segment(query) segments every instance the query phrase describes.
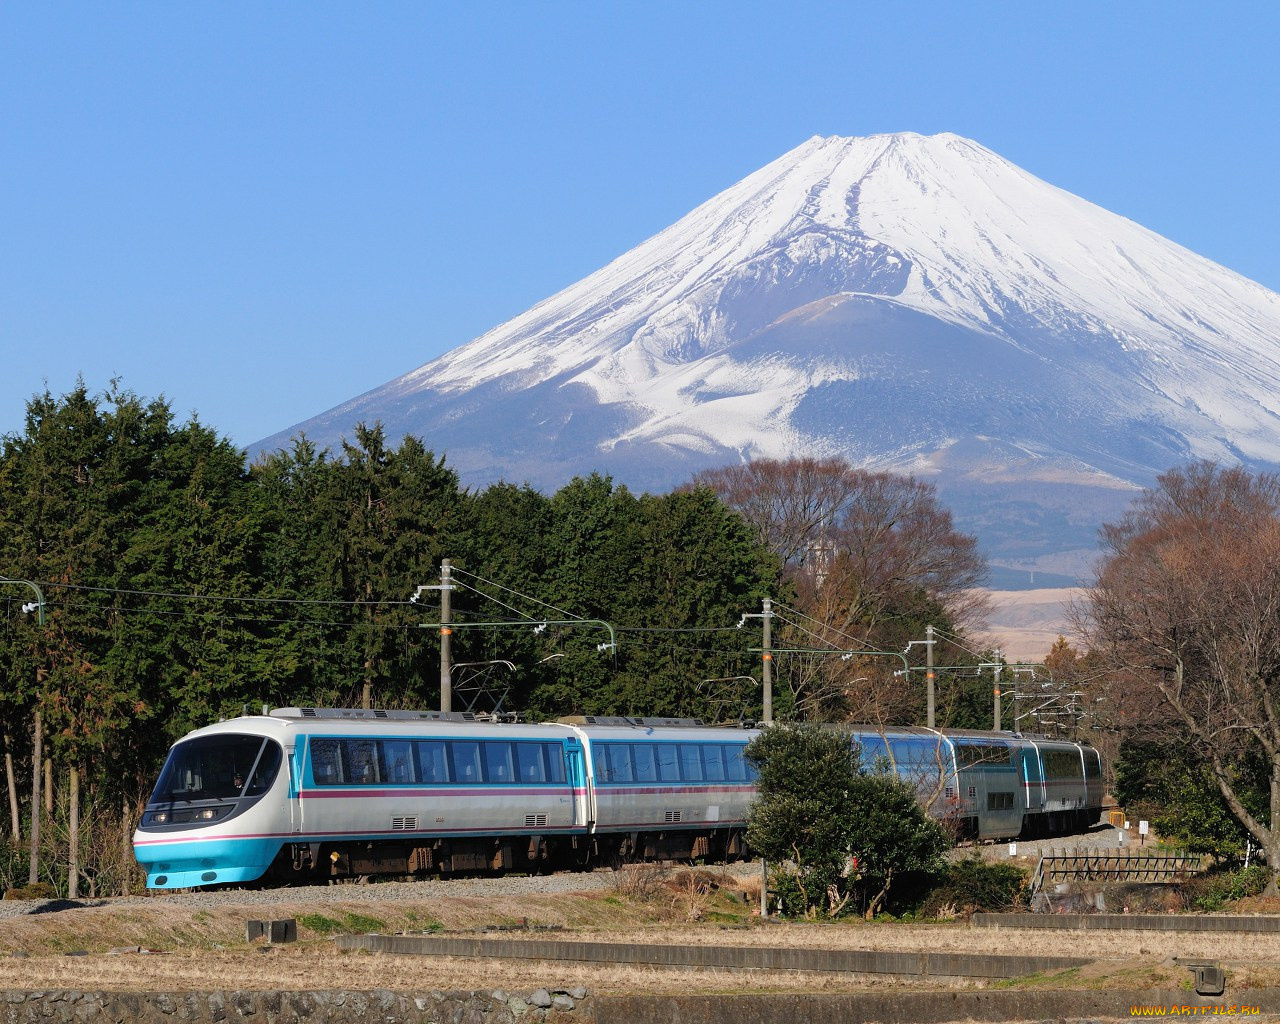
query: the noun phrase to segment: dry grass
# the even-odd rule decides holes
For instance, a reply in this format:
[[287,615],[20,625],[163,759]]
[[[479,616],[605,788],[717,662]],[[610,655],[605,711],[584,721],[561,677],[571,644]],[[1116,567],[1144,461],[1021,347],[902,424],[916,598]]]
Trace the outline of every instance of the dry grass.
[[[842,975],[748,971],[687,970],[627,965],[596,965],[533,961],[479,960],[338,952],[330,942],[274,948],[268,952],[196,951],[146,956],[34,957],[26,960],[0,960],[0,988],[65,988],[119,990],[145,990],[384,989],[409,992],[439,990],[526,991],[584,986],[593,992],[627,992],[671,989],[688,992],[848,991],[871,985]],[[889,987],[911,987],[903,983],[889,982]],[[875,983],[875,988],[886,988],[884,980]]]
[[[86,907],[0,920],[0,988],[209,989],[387,988],[404,991],[585,986],[597,992],[675,989],[682,991],[846,991],[866,987],[910,987],[909,981],[777,972],[737,972],[341,953],[326,936],[335,931],[475,931],[495,926],[559,926],[554,938],[676,944],[1086,956],[1099,960],[1094,966],[1015,982],[1016,986],[1061,988],[1178,987],[1189,980],[1189,971],[1172,963],[1173,956],[1213,959],[1227,964],[1232,986],[1280,986],[1280,945],[1274,937],[1185,933],[1017,931],[977,930],[966,924],[870,924],[860,921],[814,924],[762,924],[752,914],[754,894],[746,882],[711,871],[624,872],[611,890],[566,895],[296,902],[186,909],[172,905]],[[298,919],[301,942],[285,946],[258,948],[245,942],[244,921],[287,917]],[[132,945],[166,952],[155,954],[108,955],[107,949]],[[3,955],[16,951],[29,953],[24,959]],[[69,957],[66,953],[84,950],[92,955]],[[541,932],[531,929],[526,936],[535,942]]]

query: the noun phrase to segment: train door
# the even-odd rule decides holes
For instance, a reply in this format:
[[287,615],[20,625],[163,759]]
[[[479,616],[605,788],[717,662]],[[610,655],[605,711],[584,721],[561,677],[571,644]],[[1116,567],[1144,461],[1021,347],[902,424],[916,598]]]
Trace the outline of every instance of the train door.
[[1034,747],[1024,747],[1019,752],[1021,763],[1021,771],[1027,814],[1034,815],[1043,813],[1045,809],[1045,787],[1043,773],[1038,752]]
[[587,784],[587,778],[584,749],[580,740],[575,737],[566,741],[565,746],[567,777],[572,792],[573,808],[572,828],[577,829],[587,828],[595,819],[595,810],[593,804],[593,796]]
[[301,791],[303,787],[303,774],[306,758],[307,736],[299,736],[294,746],[286,750],[286,760],[288,767],[288,798],[291,830],[295,833],[303,832],[303,802],[301,798]]

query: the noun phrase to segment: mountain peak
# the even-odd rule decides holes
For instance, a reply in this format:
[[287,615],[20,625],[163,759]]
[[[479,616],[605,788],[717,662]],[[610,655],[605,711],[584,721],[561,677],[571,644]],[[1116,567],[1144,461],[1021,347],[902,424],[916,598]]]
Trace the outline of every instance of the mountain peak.
[[[504,476],[557,486],[574,473],[603,469],[636,486],[671,486],[698,468],[758,456],[817,453],[928,475],[958,493],[995,483],[1007,489],[1089,486],[1112,501],[1175,463],[1199,456],[1280,465],[1280,297],[1136,225],[1037,178],[977,143],[953,134],[894,133],[858,138],[813,136],[610,263],[510,321],[364,396],[301,425],[314,440],[330,442],[363,420],[422,437],[474,481]],[[1084,522],[1065,497],[1055,515]],[[975,516],[982,518],[985,498],[974,497]]]

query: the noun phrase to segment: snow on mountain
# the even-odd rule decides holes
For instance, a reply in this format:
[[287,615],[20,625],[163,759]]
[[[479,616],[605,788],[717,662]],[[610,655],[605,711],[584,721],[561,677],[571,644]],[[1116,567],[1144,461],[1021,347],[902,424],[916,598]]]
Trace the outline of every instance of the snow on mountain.
[[895,134],[861,138],[815,137],[731,187],[595,273],[487,333],[395,380],[253,447],[282,448],[297,431],[331,444],[361,422],[382,421],[392,436],[415,433],[476,484],[502,477],[555,489],[574,474],[600,469],[636,487],[670,487],[700,468],[753,457],[827,453],[935,479],[960,521],[1009,564],[1055,562],[1065,551],[1090,549],[1095,528],[1167,467],[1201,456],[1270,467],[1280,465],[1280,296],[1125,219],[1037,179],[972,141],[952,135]]

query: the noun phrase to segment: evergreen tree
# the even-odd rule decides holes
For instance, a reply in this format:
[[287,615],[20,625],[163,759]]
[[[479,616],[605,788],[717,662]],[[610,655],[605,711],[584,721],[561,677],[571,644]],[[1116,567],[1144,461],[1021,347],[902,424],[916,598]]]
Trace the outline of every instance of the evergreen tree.
[[301,438],[290,452],[277,452],[254,467],[259,517],[264,530],[263,565],[265,592],[280,601],[281,619],[265,638],[264,653],[274,695],[291,703],[360,705],[367,687],[374,706],[431,706],[438,698],[438,648],[433,634],[418,628],[422,610],[407,603],[417,584],[436,577],[438,562],[459,542],[462,499],[456,475],[414,437],[405,438],[398,449],[388,447],[381,427],[360,427],[338,461]]
[[747,746],[745,758],[758,770],[758,797],[751,810],[747,841],[767,859],[775,862],[774,885],[782,895],[786,912],[811,914],[820,909],[835,917],[857,900],[869,919],[879,911],[895,880],[908,872],[935,871],[948,844],[941,827],[924,813],[911,787],[894,776],[862,772],[857,748],[842,732],[801,724],[785,724],[766,729]]

